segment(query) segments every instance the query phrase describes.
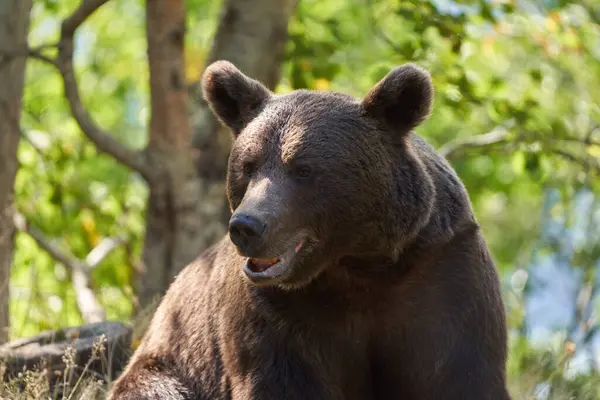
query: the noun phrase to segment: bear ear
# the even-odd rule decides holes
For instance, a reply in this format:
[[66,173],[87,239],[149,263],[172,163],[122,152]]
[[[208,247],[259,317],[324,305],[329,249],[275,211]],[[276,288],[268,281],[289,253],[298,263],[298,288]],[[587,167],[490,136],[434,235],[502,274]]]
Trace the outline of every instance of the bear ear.
[[365,112],[369,115],[395,131],[405,134],[426,120],[431,112],[434,92],[432,82],[428,72],[414,64],[410,63],[396,68],[390,72],[369,91],[362,101],[362,106]]
[[209,65],[204,72],[202,79],[203,96],[219,120],[233,131],[235,136],[254,118],[254,111],[258,108],[271,96],[271,92],[259,82],[244,75],[241,71],[228,61],[220,60]]

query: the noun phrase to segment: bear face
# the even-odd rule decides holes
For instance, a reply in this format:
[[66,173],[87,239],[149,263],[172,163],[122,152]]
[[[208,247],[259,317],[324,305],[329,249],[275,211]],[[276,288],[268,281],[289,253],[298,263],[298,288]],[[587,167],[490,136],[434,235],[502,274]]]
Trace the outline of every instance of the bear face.
[[227,175],[227,197],[233,213],[229,225],[230,238],[246,261],[241,267],[251,282],[290,288],[306,285],[327,269],[349,258],[385,257],[395,262],[405,246],[428,223],[435,190],[428,173],[414,153],[411,130],[427,118],[432,108],[433,88],[428,73],[411,64],[396,68],[372,88],[362,100],[341,93],[298,90],[286,95],[276,95],[258,82],[246,76],[228,61],[218,61],[209,66],[203,76],[204,97],[220,121],[230,128],[234,137]]

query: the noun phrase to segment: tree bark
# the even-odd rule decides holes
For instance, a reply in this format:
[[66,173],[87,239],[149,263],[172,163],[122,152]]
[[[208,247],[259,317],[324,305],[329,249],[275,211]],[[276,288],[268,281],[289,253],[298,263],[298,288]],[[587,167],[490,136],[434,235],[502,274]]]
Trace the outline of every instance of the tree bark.
[[151,160],[160,170],[160,177],[151,183],[146,220],[146,233],[143,253],[144,269],[138,278],[136,292],[141,307],[147,307],[156,295],[162,295],[181,265],[188,263],[192,258],[190,253],[195,246],[194,235],[201,229],[197,216],[200,202],[198,185],[191,156],[191,132],[188,115],[188,97],[184,74],[185,9],[183,0],[147,0],[147,27],[148,57],[150,76],[151,114],[149,141],[147,152]]
[[[143,254],[143,272],[137,276],[136,289],[140,309],[150,307],[166,290],[177,273],[226,232],[225,227],[229,212],[226,201],[225,186],[226,169],[231,135],[215,119],[202,98],[200,84],[194,84],[189,91],[191,118],[188,113],[188,93],[184,87],[183,69],[184,65],[183,48],[185,25],[183,0],[147,0],[148,57],[150,72],[152,107],[149,143],[147,153],[150,160],[161,172],[161,176],[150,184],[145,243]],[[296,0],[227,0],[224,4],[219,25],[208,62],[223,59],[233,62],[244,72],[274,89],[280,77],[280,67],[283,59],[289,21],[296,7]]]
[[22,51],[26,49],[29,24],[29,16],[32,5],[32,0],[1,0],[0,5],[0,48],[4,54],[0,59],[0,343],[6,342],[9,336],[9,290],[10,270],[13,252],[13,239],[15,230],[13,222],[14,182],[18,167],[17,150],[20,138],[20,119],[26,62],[26,58]]

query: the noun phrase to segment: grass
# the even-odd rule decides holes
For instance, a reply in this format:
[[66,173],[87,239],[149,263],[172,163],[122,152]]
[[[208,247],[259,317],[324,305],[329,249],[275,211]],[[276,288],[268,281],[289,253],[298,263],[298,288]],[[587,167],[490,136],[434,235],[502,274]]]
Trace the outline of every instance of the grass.
[[[73,344],[67,347],[62,358],[65,368],[61,371],[54,371],[55,384],[51,386],[49,377],[50,371],[45,365],[40,365],[32,370],[26,370],[0,384],[0,399],[23,400],[98,400],[106,398],[108,380],[99,378],[96,373],[90,370],[90,365],[101,358],[105,351],[105,338],[102,334],[94,340],[92,353],[87,362],[82,368],[75,363],[75,348]],[[4,376],[6,369],[6,364],[0,364],[0,375]],[[80,369],[81,373],[73,374]]]

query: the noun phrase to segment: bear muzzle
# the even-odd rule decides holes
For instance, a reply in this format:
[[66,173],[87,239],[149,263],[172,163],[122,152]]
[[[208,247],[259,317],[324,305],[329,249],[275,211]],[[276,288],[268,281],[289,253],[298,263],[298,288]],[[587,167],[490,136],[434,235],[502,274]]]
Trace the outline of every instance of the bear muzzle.
[[247,277],[254,283],[284,279],[292,273],[296,263],[298,254],[304,249],[307,242],[306,238],[301,238],[295,246],[291,248],[279,257],[269,258],[257,258],[247,257],[244,267],[244,271]]
[[243,268],[245,275],[254,283],[264,282],[273,283],[282,282],[295,275],[294,271],[298,265],[301,257],[308,253],[314,241],[310,239],[308,233],[301,230],[292,229],[282,230],[282,225],[272,220],[273,214],[267,215],[250,211],[241,207],[231,217],[229,225],[229,235],[239,254],[246,258]]

